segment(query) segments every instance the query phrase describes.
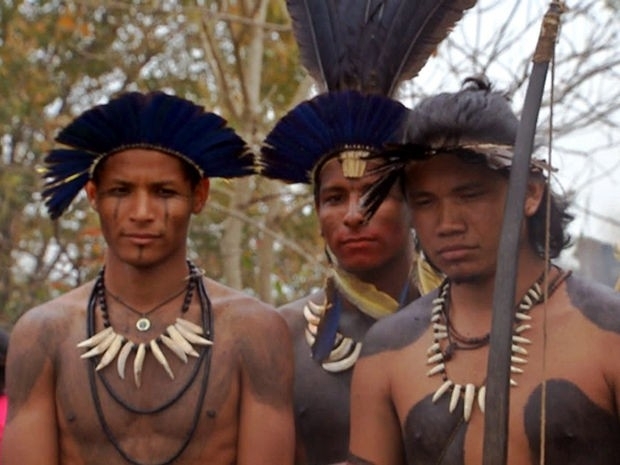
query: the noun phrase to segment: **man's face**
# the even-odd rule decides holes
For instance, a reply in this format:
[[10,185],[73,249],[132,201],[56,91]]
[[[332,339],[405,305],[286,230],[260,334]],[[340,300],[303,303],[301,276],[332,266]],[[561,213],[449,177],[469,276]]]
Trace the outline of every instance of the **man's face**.
[[98,213],[103,234],[109,249],[109,257],[138,267],[151,266],[163,263],[172,257],[186,254],[186,241],[191,214],[199,212],[203,207],[208,191],[208,183],[202,183],[193,188],[179,159],[154,150],[131,149],[110,156],[99,169],[97,184],[90,182],[85,186],[92,206]]
[[[399,185],[395,185],[389,195],[369,222],[365,223],[359,207],[361,197],[370,186],[377,181],[377,176],[367,175],[360,178],[348,179],[344,177],[340,162],[333,158],[324,165],[318,177],[319,187],[316,207],[322,235],[327,245],[333,253],[343,269],[355,274],[362,279],[372,279],[373,273],[380,272],[382,267],[388,267],[403,256],[408,256],[411,246],[411,224],[410,213]],[[377,165],[368,162],[367,172]]]
[[479,163],[475,164],[464,162],[456,156],[444,154],[434,157],[427,161],[414,164],[408,169],[407,178],[409,201],[412,211],[413,225],[422,248],[430,261],[455,282],[485,280],[494,276],[508,183],[507,178]]

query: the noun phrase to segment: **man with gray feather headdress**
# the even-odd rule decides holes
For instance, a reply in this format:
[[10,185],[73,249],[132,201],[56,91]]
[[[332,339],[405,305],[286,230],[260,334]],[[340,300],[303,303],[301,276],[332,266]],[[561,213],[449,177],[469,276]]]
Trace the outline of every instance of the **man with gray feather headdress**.
[[364,215],[360,205],[362,196],[378,179],[382,162],[368,159],[388,144],[400,141],[406,108],[393,98],[401,81],[416,75],[430,54],[473,1],[371,1],[287,0],[303,63],[323,92],[317,96],[296,106],[278,122],[264,141],[261,159],[262,175],[290,183],[309,183],[313,188],[315,208],[331,268],[324,287],[319,291],[282,307],[294,341],[295,361],[294,401],[297,439],[296,464],[323,465],[343,462],[347,457],[349,430],[349,390],[352,370],[362,347],[361,341],[369,327],[378,320],[397,311],[420,295],[421,276],[418,272],[410,218],[402,184],[395,185],[371,217]]
[[502,223],[509,195],[509,178],[514,167],[515,143],[519,122],[504,94],[492,90],[487,80],[472,77],[459,92],[443,93],[425,99],[411,112],[404,145],[384,152],[386,161],[406,170],[406,185],[413,225],[425,256],[447,276],[440,287],[372,327],[364,340],[364,347],[354,371],[351,392],[351,439],[349,463],[353,465],[478,465],[485,462],[483,442],[489,415],[508,415],[506,462],[512,465],[617,465],[620,454],[620,361],[609,352],[620,345],[620,295],[611,289],[571,275],[552,261],[570,241],[565,229],[572,217],[567,211],[567,203],[547,184],[550,167],[543,161],[535,158],[525,165],[523,221],[510,227],[517,240],[514,300],[510,296],[507,341],[510,401],[505,411],[489,410],[488,384],[494,373],[487,371],[489,356],[493,354],[490,329],[495,318],[493,300],[501,263]]

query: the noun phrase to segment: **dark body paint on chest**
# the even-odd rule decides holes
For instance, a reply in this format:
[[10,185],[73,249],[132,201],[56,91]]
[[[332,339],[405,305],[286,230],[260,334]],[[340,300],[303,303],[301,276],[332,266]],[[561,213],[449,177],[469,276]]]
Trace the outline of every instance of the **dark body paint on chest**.
[[295,352],[296,361],[294,391],[295,420],[298,435],[302,440],[308,465],[317,465],[343,461],[347,458],[349,437],[350,388],[352,369],[339,373],[329,373],[322,369],[319,364],[311,358],[309,346],[302,340],[298,339],[296,343]]
[[[589,398],[572,382],[562,379],[553,379],[546,382],[546,451],[545,464],[550,465],[597,465],[620,464],[620,423],[617,416],[601,408]],[[570,303],[590,321],[603,330],[620,334],[620,294],[605,286],[575,277],[567,279],[566,288]],[[524,420],[532,457],[532,463],[539,463],[540,451],[541,385],[530,396],[525,407]]]
[[404,446],[407,465],[434,465],[441,464],[460,465],[464,464],[464,444],[467,427],[462,415],[450,413],[448,408],[449,396],[444,396],[435,403],[432,402],[432,395],[428,395],[410,410],[404,423]]
[[[620,425],[617,418],[594,403],[574,384],[566,380],[556,379],[546,381],[546,430],[545,438],[546,450],[545,465],[605,465],[620,464]],[[541,407],[541,397],[542,389],[540,385],[530,396],[525,407],[524,420],[533,464],[538,464],[540,455]]]
[[[620,464],[620,423],[615,415],[604,410],[587,397],[575,384],[563,379],[547,380],[546,433],[546,465],[605,465]],[[449,400],[446,396],[433,405],[430,394],[409,410],[404,426],[404,443],[408,465],[421,465],[434,464],[464,465],[464,443],[468,425],[457,415],[449,414],[447,407]],[[609,288],[572,277],[567,281],[567,291],[571,304],[589,320],[603,330],[620,333],[620,296]],[[532,465],[538,464],[540,459],[540,441],[541,395],[542,387],[538,386],[530,395],[524,409],[524,424],[529,446]],[[398,343],[393,339],[392,344],[402,347],[416,339],[413,335],[424,329],[420,321],[415,325],[411,314],[409,326],[401,322],[400,327],[409,331],[409,337],[403,332]],[[416,315],[422,321],[424,312],[417,311]],[[389,347],[375,347],[376,353]]]
[[[347,458],[349,437],[350,387],[352,370],[336,373],[327,372],[311,357],[311,350],[304,336],[306,321],[300,309],[297,311],[289,312],[286,319],[293,336],[295,365],[294,386],[294,408],[297,435],[302,444],[307,465],[321,465],[343,461]],[[321,301],[322,297],[313,297],[313,301]]]

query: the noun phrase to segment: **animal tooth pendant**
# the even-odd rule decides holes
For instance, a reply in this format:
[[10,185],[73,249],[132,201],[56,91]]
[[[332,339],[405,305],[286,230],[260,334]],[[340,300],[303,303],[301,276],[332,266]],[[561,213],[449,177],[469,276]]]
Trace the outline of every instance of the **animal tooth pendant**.
[[185,364],[188,360],[188,356],[200,357],[194,346],[212,346],[213,342],[205,337],[202,327],[182,318],[177,318],[176,322],[166,328],[167,335],[163,334],[145,343],[136,344],[118,333],[110,326],[77,344],[78,348],[89,349],[79,357],[84,359],[101,356],[95,370],[100,371],[116,359],[116,371],[121,379],[125,379],[125,374],[127,362],[131,353],[135,351],[135,357],[133,363],[134,384],[139,388],[142,381],[142,372],[146,355],[149,350],[171,379],[175,378],[174,374],[166,357],[159,344],[160,342]]
[[[447,372],[447,365],[454,353],[454,347],[451,341],[452,329],[447,319],[446,308],[448,300],[449,283],[447,280],[440,289],[438,297],[433,300],[430,321],[433,340],[426,352],[427,358],[427,365],[433,365],[426,373],[429,378],[440,374],[444,381],[435,391],[431,399],[434,404],[443,396],[449,393],[449,399],[448,408],[451,413],[457,410],[461,399],[463,399],[463,418],[466,422],[470,420],[476,403],[483,414],[485,410],[486,387],[484,384],[479,387],[472,383],[459,384],[449,378]],[[532,306],[542,302],[542,291],[536,282],[526,293],[517,307],[512,337],[510,375],[519,375],[524,373],[524,367],[527,362],[528,350],[523,346],[532,344],[532,340],[522,335],[533,327],[530,323],[532,318],[529,312]],[[511,387],[519,386],[517,380],[511,377],[510,382]],[[449,344],[446,349],[442,351],[442,344]]]
[[[353,366],[359,357],[363,345],[351,338],[344,336],[338,331],[331,351],[326,360],[321,363],[322,368],[327,372],[336,373],[348,370]],[[309,299],[303,309],[303,314],[306,321],[305,336],[307,344],[311,347],[314,345],[317,335],[319,325],[328,307],[328,303],[321,305],[315,303]]]

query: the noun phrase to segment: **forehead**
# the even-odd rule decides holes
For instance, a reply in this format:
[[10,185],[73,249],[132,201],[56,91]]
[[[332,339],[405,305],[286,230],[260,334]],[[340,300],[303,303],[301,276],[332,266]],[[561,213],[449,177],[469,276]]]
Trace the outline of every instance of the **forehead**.
[[335,157],[325,162],[317,176],[317,182],[321,187],[330,183],[345,180],[363,184],[372,182],[377,177],[371,173],[377,168],[384,164],[381,160],[375,159],[365,161],[365,168],[363,176],[358,178],[345,178],[341,161],[336,157]]
[[478,162],[474,163],[464,160],[460,157],[453,154],[439,154],[427,160],[414,162],[409,164],[406,171],[407,177],[407,187],[410,192],[432,190],[440,188],[444,189],[453,188],[457,188],[461,185],[494,183],[505,178],[495,170],[490,169],[486,164]]
[[120,151],[109,156],[101,163],[97,170],[100,177],[105,175],[109,176],[136,177],[142,177],[146,176],[156,179],[164,179],[176,177],[185,177],[186,170],[185,166],[185,162],[174,156],[157,150],[140,148],[132,148],[126,150]]

